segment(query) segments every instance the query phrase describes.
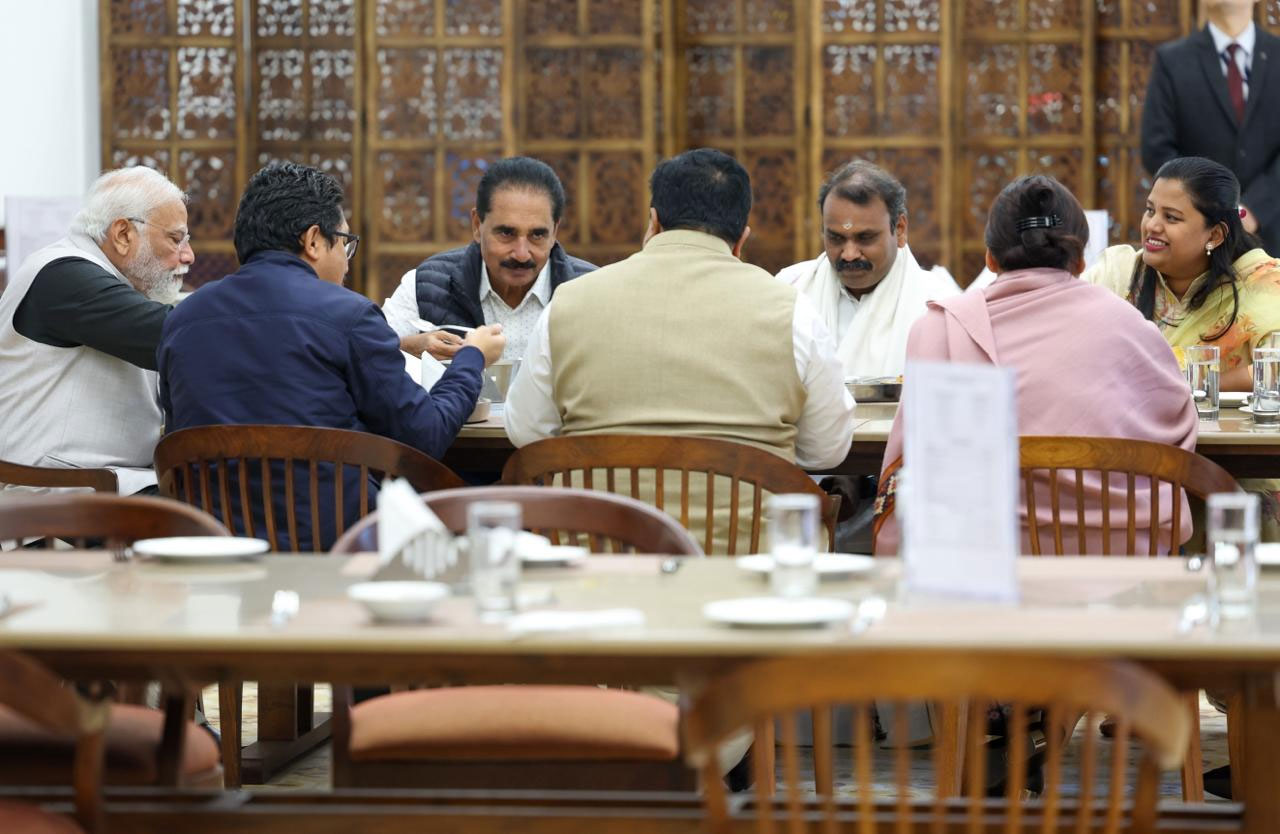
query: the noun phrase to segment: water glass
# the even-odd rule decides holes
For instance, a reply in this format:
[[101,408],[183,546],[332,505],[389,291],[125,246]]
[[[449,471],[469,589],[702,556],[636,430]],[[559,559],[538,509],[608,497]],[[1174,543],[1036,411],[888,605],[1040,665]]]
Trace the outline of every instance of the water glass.
[[775,596],[790,597],[804,597],[814,595],[817,587],[817,576],[814,564],[817,538],[819,511],[819,497],[811,494],[778,494],[769,499],[768,524],[770,551],[774,561],[774,567],[771,576],[771,591]]
[[1280,429],[1280,347],[1256,348],[1253,352],[1254,387],[1251,402],[1251,408],[1255,424],[1272,428]]
[[1207,499],[1206,546],[1210,563],[1210,587],[1215,619],[1226,620],[1252,617],[1256,602],[1257,566],[1255,551],[1260,535],[1260,501],[1258,495],[1244,492],[1211,494]]
[[1191,390],[1200,421],[1217,421],[1219,414],[1219,350],[1217,346],[1196,345],[1184,348],[1184,354],[1186,365],[1186,377]]
[[522,525],[521,507],[518,503],[502,501],[476,501],[468,506],[467,517],[472,590],[482,620],[502,619],[516,612],[516,596],[520,573],[520,565],[516,544]]

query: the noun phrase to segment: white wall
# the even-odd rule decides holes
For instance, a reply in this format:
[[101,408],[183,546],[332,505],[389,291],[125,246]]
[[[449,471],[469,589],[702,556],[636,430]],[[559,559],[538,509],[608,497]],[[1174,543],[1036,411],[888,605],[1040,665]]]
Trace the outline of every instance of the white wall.
[[7,195],[38,196],[80,195],[99,172],[99,96],[97,0],[0,0],[0,227],[3,223],[3,198]]

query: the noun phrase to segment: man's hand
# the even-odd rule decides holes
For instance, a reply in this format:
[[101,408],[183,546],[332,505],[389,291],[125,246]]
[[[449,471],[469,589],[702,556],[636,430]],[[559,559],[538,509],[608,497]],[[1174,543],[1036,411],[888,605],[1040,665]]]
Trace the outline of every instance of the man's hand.
[[419,334],[403,337],[400,344],[401,350],[420,358],[424,352],[441,361],[451,359],[463,345],[461,336],[445,331],[436,332]]
[[469,333],[462,345],[471,345],[480,349],[484,354],[486,367],[492,364],[500,359],[506,342],[505,337],[502,333],[502,324],[479,326]]
[[1257,234],[1258,230],[1258,224],[1257,219],[1253,212],[1249,210],[1244,206],[1240,206],[1243,213],[1241,220],[1245,231],[1251,234]]

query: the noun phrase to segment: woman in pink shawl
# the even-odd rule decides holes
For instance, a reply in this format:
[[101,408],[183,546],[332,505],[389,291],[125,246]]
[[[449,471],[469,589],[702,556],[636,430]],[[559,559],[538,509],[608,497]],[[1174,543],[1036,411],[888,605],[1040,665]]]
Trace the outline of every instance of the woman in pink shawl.
[[[1112,292],[1079,280],[1088,231],[1084,213],[1072,193],[1050,176],[1029,176],[1014,181],[999,194],[990,212],[985,233],[987,265],[999,278],[985,290],[930,303],[926,314],[912,327],[907,346],[907,360],[955,361],[1013,366],[1017,372],[1016,391],[1020,434],[1133,438],[1194,449],[1198,420],[1189,392],[1172,351],[1155,326]],[[899,532],[893,513],[894,474],[902,464],[902,422],[905,412],[900,408],[888,440],[877,499],[876,553],[897,553]],[[1092,482],[1085,478],[1086,552],[1101,553],[1101,479],[1095,472]],[[1150,530],[1149,495],[1144,495],[1139,481],[1136,552],[1146,553],[1150,544],[1140,531]],[[1052,541],[1047,480],[1045,500],[1035,502],[1041,542]],[[1166,485],[1158,505],[1166,542],[1173,508]],[[1075,521],[1074,474],[1065,492],[1061,518]],[[1111,485],[1111,506],[1125,507],[1126,489],[1122,478]],[[1191,518],[1182,495],[1180,543],[1191,535]],[[1111,552],[1122,553],[1127,549],[1124,526],[1117,533],[1113,522]],[[1024,494],[1021,509],[1024,552],[1029,552]],[[1076,527],[1064,526],[1064,543],[1077,543]]]

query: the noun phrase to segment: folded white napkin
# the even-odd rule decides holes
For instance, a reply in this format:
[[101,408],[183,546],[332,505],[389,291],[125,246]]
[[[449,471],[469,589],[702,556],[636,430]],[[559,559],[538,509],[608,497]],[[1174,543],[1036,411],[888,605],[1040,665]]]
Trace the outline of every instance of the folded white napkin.
[[406,352],[401,351],[405,361],[405,371],[413,380],[428,390],[436,384],[446,371],[446,366],[424,351],[420,358]]
[[616,608],[587,611],[543,610],[526,612],[515,616],[507,624],[508,631],[516,633],[549,632],[587,629],[641,627],[646,621],[644,613],[638,609],[628,608]]
[[[457,555],[452,536],[440,519],[427,507],[412,486],[405,479],[385,480],[378,493],[378,535],[380,568],[403,565],[414,578],[435,579],[457,563]],[[377,575],[379,579],[406,578],[392,575],[403,571],[385,571],[380,569]]]

